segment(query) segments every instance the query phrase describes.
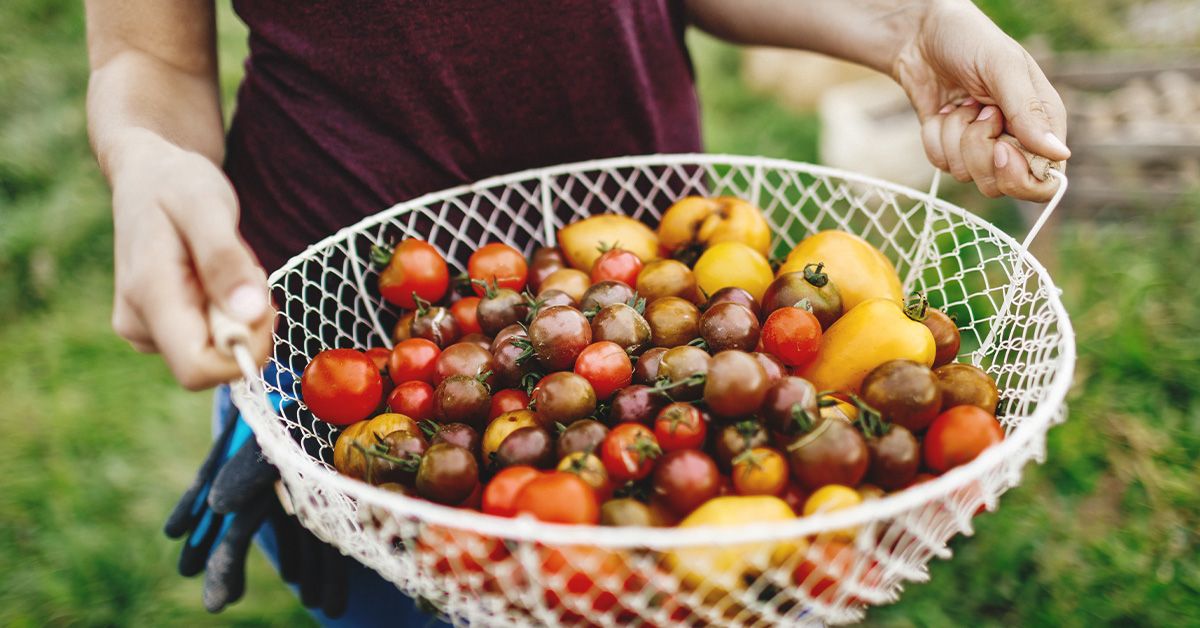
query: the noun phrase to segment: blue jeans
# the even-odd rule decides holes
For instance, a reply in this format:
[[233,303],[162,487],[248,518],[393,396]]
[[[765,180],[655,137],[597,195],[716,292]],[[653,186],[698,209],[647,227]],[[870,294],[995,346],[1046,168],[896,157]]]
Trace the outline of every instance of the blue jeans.
[[[351,559],[348,571],[348,601],[345,613],[336,619],[328,617],[319,610],[309,610],[313,617],[323,626],[343,628],[377,626],[450,626],[444,622],[418,609],[414,600],[405,595],[394,585],[369,568]],[[278,557],[279,551],[273,526],[267,521],[255,536],[255,542],[278,571]],[[219,430],[222,416],[226,416],[231,402],[228,385],[217,389],[214,401],[213,426],[215,435]],[[290,585],[293,592],[298,594],[298,586]]]

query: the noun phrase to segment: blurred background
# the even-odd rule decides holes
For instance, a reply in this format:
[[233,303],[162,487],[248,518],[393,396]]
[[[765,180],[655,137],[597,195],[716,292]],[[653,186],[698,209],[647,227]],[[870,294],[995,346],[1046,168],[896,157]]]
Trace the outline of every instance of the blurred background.
[[[979,516],[975,537],[954,540],[955,558],[931,564],[932,582],[910,585],[898,604],[870,611],[867,623],[886,626],[959,625],[1179,625],[1200,622],[1200,271],[1200,3],[1171,0],[989,0],[979,3],[1006,31],[1027,44],[1064,95],[1070,112],[1071,191],[1053,226],[1038,242],[1038,255],[1048,262],[1076,326],[1080,355],[1068,422],[1050,431],[1048,462],[1028,468],[1022,486],[1004,495],[999,512]],[[77,0],[5,0],[0,8],[0,567],[0,625],[297,625],[311,622],[257,552],[252,554],[247,598],[216,617],[203,612],[200,582],[175,575],[178,545],[162,536],[161,523],[208,448],[210,395],[182,392],[158,359],[137,354],[111,332],[112,240],[108,191],[88,150],[83,109],[87,72],[82,6]],[[691,32],[709,152],[756,154],[829,163],[924,187],[932,172],[919,149],[915,121],[896,88],[872,73],[799,53],[739,49]],[[1018,235],[1026,231],[1037,208],[987,199],[945,177],[941,194]],[[227,104],[232,102],[245,52],[245,30],[225,2],[219,2],[221,75]]]

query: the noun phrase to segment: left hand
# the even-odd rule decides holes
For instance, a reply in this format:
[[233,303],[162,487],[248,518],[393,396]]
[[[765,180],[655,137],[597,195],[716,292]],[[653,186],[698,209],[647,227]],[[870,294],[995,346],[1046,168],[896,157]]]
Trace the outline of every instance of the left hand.
[[996,139],[1003,133],[1011,134],[1032,152],[1056,161],[1068,159],[1071,153],[1063,141],[1066,136],[1066,113],[1062,100],[1031,56],[970,2],[934,2],[920,20],[916,34],[901,48],[891,71],[909,96],[921,122],[923,144],[931,163],[963,182],[974,181],[982,193],[990,197],[1008,195],[1027,200],[1047,201],[1059,185],[1056,180],[1038,181],[1030,171],[1024,156],[1014,147]]

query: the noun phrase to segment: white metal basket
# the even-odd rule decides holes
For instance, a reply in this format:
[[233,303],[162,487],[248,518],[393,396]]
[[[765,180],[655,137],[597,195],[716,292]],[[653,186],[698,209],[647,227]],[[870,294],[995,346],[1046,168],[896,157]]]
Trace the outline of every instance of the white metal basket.
[[[905,581],[924,581],[931,557],[949,557],[947,542],[958,533],[971,534],[973,516],[1019,482],[1026,462],[1044,459],[1046,430],[1065,418],[1065,399],[1076,359],[1073,330],[1050,276],[1024,246],[985,221],[934,196],[869,177],[808,164],[754,157],[689,154],[617,158],[530,170],[424,196],[389,208],[308,248],[269,277],[280,312],[275,339],[276,354],[264,374],[235,382],[233,397],[270,461],[278,467],[300,521],[316,534],[461,625],[768,625],[859,621],[868,605],[895,602]],[[335,473],[329,463],[336,429],[313,419],[299,401],[298,374],[313,355],[324,348],[390,346],[389,330],[400,313],[380,298],[368,249],[412,236],[432,242],[459,271],[472,251],[487,242],[502,241],[526,252],[553,240],[557,228],[578,217],[607,212],[625,213],[654,225],[668,204],[688,194],[736,195],[762,207],[773,229],[775,252],[785,252],[807,234],[832,227],[857,233],[881,249],[896,265],[907,290],[924,290],[933,304],[955,314],[964,339],[960,359],[986,369],[998,382],[1006,439],[970,463],[923,484],[848,510],[775,523],[729,528],[615,528],[552,525],[525,519],[502,519],[389,493]]]

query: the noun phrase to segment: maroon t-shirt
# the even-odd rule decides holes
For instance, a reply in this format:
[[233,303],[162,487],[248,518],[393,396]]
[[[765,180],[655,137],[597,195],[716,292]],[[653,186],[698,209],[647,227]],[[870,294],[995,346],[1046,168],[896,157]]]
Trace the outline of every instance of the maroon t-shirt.
[[235,9],[250,28],[250,53],[228,141],[226,169],[238,192],[242,210],[241,230],[267,269],[274,269],[304,247],[367,215],[422,194],[493,175],[552,164],[619,155],[701,150],[698,110],[690,64],[683,41],[684,15],[679,0],[559,0],[551,3],[516,0],[425,0],[297,2],[293,0],[234,0]]

